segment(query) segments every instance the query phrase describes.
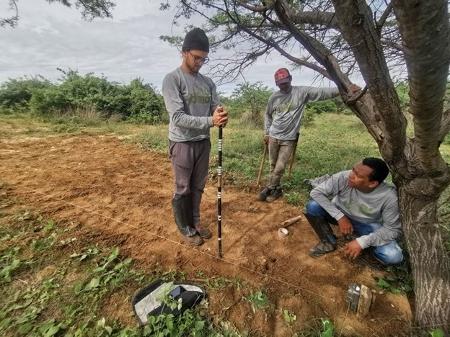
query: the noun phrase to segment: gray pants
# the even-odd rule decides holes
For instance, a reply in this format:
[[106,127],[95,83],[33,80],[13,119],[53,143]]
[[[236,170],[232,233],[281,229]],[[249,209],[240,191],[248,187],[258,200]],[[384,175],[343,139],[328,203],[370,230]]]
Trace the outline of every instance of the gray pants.
[[175,178],[174,195],[191,195],[192,201],[193,223],[195,225],[200,223],[200,206],[202,195],[207,179],[208,175],[209,157],[211,145],[209,139],[193,142],[174,142],[170,141],[169,152]]
[[281,184],[281,179],[286,167],[293,152],[293,149],[295,144],[295,140],[280,140],[270,137],[268,146],[269,152],[270,168],[270,173],[268,183],[268,187],[273,189]]

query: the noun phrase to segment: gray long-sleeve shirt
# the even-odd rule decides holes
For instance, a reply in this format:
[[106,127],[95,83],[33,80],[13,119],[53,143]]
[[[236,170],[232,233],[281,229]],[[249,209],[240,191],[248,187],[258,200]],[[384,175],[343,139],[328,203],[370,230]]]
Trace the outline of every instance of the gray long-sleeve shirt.
[[210,138],[210,129],[213,125],[212,114],[219,104],[219,101],[215,85],[211,79],[199,73],[194,74],[184,73],[180,67],[165,76],[162,87],[162,92],[164,99],[165,105],[170,117],[169,126],[169,140],[176,142],[197,141]]
[[335,174],[312,190],[310,194],[312,198],[334,218],[338,220],[345,215],[352,220],[363,223],[377,223],[382,225],[379,229],[368,235],[364,235],[356,239],[362,248],[364,249],[370,246],[380,246],[388,243],[397,238],[401,233],[401,225],[399,217],[398,202],[397,193],[395,187],[389,185],[384,182],[380,184],[370,193],[365,193],[349,186],[348,182],[350,171],[343,171]]
[[300,128],[302,118],[305,105],[311,101],[316,101],[328,99],[339,95],[338,88],[320,88],[301,86],[292,86],[290,93],[284,93],[280,91],[273,93],[269,99],[265,115],[265,134],[280,140],[295,140]]

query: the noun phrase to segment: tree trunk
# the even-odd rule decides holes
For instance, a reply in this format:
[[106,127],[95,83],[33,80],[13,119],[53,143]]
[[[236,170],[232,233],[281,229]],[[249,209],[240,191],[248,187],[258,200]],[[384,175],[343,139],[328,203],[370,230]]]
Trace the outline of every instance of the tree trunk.
[[430,331],[433,327],[441,327],[446,333],[450,333],[450,257],[445,248],[441,230],[437,217],[437,198],[424,198],[421,194],[419,183],[414,194],[408,187],[399,187],[399,203],[404,234],[408,248],[414,281],[415,303],[415,324]]

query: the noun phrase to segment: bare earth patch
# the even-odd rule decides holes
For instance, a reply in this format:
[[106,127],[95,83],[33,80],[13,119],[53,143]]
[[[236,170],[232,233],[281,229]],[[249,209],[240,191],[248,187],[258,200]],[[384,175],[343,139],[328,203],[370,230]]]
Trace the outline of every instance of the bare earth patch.
[[[304,219],[292,226],[288,237],[282,241],[277,237],[278,223],[299,214],[301,210],[280,200],[270,204],[256,201],[255,194],[244,192],[231,186],[223,186],[223,261],[216,257],[217,242],[215,236],[199,248],[191,248],[182,243],[173,220],[170,202],[173,184],[170,162],[166,156],[141,149],[111,136],[82,136],[0,140],[0,179],[13,194],[57,220],[69,220],[81,224],[86,233],[101,237],[103,242],[121,247],[121,252],[133,258],[143,267],[149,269],[155,268],[174,269],[185,272],[193,279],[198,271],[203,271],[207,277],[239,278],[255,287],[267,290],[272,306],[269,310],[253,313],[250,303],[242,299],[242,290],[232,287],[210,293],[210,309],[215,319],[229,319],[238,329],[265,336],[288,336],[312,320],[319,318],[331,318],[342,335],[383,336],[406,336],[411,320],[411,312],[407,297],[399,295],[378,294],[373,308],[368,317],[361,319],[348,312],[344,297],[350,282],[361,282],[375,289],[374,271],[349,261],[340,250],[317,260],[308,257],[308,250],[317,239]],[[209,182],[205,190],[202,205],[203,222],[215,233],[216,211],[216,182]],[[132,315],[123,310],[127,303],[118,303],[112,298],[107,304],[110,314],[128,321]],[[282,309],[296,314],[297,318],[290,328],[283,320]]]

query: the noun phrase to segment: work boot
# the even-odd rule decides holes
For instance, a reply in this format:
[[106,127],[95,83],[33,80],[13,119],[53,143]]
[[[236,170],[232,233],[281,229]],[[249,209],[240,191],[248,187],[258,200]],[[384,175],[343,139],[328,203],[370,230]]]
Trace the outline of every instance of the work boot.
[[325,254],[335,250],[336,248],[336,238],[332,230],[330,225],[326,219],[322,217],[318,216],[313,216],[307,213],[304,213],[305,216],[313,229],[317,235],[320,241],[318,244],[311,249],[309,255],[313,257],[317,257]]
[[199,234],[194,234],[196,235],[190,236],[183,235],[183,239],[186,240],[184,241],[190,245],[195,246],[199,246],[203,244],[204,242],[202,238]]
[[211,231],[207,228],[206,228],[199,224],[197,224],[196,226],[195,224],[195,229],[196,229],[199,236],[203,239],[209,239],[213,236],[212,235]]
[[198,233],[197,232],[193,224],[192,203],[191,195],[175,195],[172,200],[172,205],[174,217],[178,228],[182,235],[187,237],[191,237]]
[[318,257],[333,251],[337,248],[334,247],[336,246],[331,243],[327,241],[322,241],[317,244],[317,245],[310,249],[309,254],[312,257]]
[[268,202],[272,202],[279,198],[283,196],[283,193],[281,187],[279,187],[279,186],[272,190],[272,192],[268,197],[267,195],[266,201]]
[[259,193],[258,198],[258,200],[261,201],[266,201],[267,197],[271,194],[273,190],[271,188],[267,187],[266,187]]

